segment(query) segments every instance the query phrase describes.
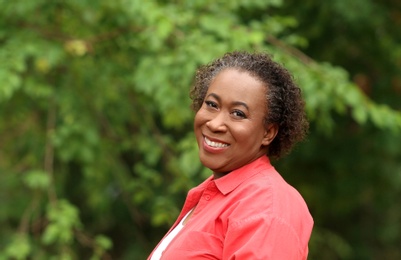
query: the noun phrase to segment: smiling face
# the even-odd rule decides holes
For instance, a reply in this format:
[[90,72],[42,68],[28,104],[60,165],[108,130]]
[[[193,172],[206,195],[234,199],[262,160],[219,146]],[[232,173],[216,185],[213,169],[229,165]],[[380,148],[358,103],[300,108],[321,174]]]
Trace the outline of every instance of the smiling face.
[[277,127],[274,125],[265,125],[264,121],[266,110],[266,88],[263,83],[252,76],[248,73],[233,69],[226,69],[219,73],[210,84],[203,103],[195,117],[194,124],[195,135],[198,143],[200,160],[205,166],[213,171],[216,178],[247,164],[267,153],[268,146],[274,138],[277,133]]

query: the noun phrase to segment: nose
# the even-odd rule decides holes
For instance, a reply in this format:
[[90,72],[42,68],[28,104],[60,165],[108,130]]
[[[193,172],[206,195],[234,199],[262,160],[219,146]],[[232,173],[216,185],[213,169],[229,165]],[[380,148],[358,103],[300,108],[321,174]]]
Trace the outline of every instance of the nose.
[[223,112],[219,112],[221,113],[214,114],[212,118],[211,118],[206,122],[206,126],[213,132],[225,132],[227,129],[226,121],[227,119]]

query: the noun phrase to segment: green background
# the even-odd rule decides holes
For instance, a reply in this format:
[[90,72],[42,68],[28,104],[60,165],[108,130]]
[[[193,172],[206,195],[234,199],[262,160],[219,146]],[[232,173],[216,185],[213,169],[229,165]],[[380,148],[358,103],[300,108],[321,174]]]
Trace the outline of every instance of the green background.
[[297,147],[291,155],[273,163],[285,179],[301,192],[316,222],[310,243],[310,259],[401,259],[401,23],[401,3],[395,0],[340,0],[330,1],[308,0],[186,0],[167,1],[105,0],[0,0],[0,259],[145,259],[178,215],[187,191],[211,174],[199,164],[196,142],[192,132],[193,115],[188,94],[196,68],[231,50],[266,51],[291,71],[303,91],[311,127],[308,139]]

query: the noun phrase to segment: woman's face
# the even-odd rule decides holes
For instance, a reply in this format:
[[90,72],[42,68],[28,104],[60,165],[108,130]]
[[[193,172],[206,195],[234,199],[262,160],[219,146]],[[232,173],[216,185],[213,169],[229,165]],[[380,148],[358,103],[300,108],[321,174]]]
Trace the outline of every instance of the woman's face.
[[226,69],[219,73],[211,83],[207,92],[203,103],[200,109],[196,114],[194,122],[194,128],[199,148],[200,161],[214,172],[216,178],[245,165],[253,161],[266,153],[268,144],[273,140],[277,132],[277,128],[273,126],[265,126],[264,121],[266,110],[266,88],[261,82],[246,72],[242,72],[235,69]]

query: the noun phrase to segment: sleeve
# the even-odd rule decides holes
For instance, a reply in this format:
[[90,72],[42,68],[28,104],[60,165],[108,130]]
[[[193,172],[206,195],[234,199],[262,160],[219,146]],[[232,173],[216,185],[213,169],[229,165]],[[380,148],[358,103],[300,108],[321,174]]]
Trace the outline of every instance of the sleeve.
[[293,228],[280,218],[261,216],[253,216],[246,219],[232,223],[227,231],[223,248],[223,260],[255,259],[276,260],[280,259],[293,260],[302,260],[307,259],[308,249],[307,244],[302,246],[298,236]]

